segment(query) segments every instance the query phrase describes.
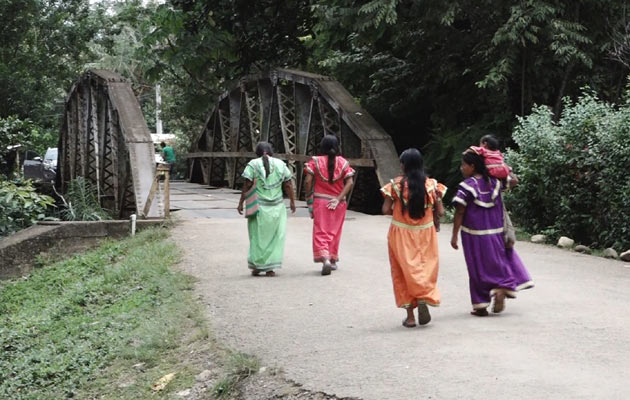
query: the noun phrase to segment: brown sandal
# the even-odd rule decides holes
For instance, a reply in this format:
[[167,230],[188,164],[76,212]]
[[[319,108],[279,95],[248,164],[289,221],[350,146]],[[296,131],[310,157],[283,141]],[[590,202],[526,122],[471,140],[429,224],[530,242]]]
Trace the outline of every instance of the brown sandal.
[[489,315],[488,311],[484,308],[482,308],[474,310],[469,314],[480,317],[484,317]]
[[262,271],[257,269],[252,269],[251,274],[253,276],[259,276]]
[[264,274],[268,277],[272,277],[276,275],[276,273],[272,270],[268,271]]

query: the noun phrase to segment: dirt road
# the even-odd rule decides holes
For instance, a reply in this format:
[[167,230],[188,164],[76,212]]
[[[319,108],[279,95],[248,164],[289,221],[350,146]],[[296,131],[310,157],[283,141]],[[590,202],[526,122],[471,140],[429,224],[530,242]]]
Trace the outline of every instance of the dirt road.
[[433,321],[425,327],[409,329],[400,326],[404,312],[395,307],[388,264],[386,236],[390,220],[386,217],[348,213],[340,254],[340,270],[327,277],[320,276],[318,266],[311,261],[311,222],[303,208],[288,220],[284,265],[275,278],[251,277],[246,263],[247,241],[246,220],[235,213],[237,195],[230,191],[200,191],[189,185],[175,186],[172,204],[180,207],[180,222],[172,234],[186,254],[180,268],[199,278],[197,289],[207,306],[208,314],[219,338],[236,349],[259,356],[264,364],[281,367],[289,378],[311,389],[338,395],[374,399],[624,399],[630,398],[630,264],[518,241],[517,248],[537,286],[533,289],[519,293],[518,300],[508,300],[505,313],[484,318],[470,316],[467,274],[462,252],[449,248],[450,226],[444,225],[439,235],[441,307],[431,309]]

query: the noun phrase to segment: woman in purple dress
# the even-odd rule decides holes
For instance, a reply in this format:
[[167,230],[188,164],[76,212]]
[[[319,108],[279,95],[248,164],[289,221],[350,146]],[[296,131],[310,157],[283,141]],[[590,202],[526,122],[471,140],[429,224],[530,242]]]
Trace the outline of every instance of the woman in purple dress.
[[[470,291],[473,310],[471,314],[478,316],[487,316],[492,297],[495,297],[492,309],[494,313],[501,313],[505,307],[505,298],[515,298],[517,291],[533,287],[533,283],[528,272],[514,249],[505,247],[503,231],[503,212],[501,191],[505,188],[505,182],[489,176],[482,157],[472,152],[464,152],[460,170],[466,179],[460,184],[453,202],[456,207],[451,244],[454,249],[458,249],[458,234],[461,228],[462,243],[469,276]],[[507,185],[514,186],[517,181],[511,180]]]

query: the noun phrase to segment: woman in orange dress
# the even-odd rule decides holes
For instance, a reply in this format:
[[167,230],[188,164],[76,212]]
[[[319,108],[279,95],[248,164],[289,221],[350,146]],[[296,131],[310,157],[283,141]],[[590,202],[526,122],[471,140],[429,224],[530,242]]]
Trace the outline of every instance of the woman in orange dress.
[[406,309],[407,316],[402,323],[404,327],[415,327],[416,323],[413,309],[418,308],[418,324],[425,325],[432,319],[427,306],[440,306],[440,295],[437,285],[437,279],[439,266],[437,233],[434,223],[434,207],[440,216],[444,214],[442,198],[446,191],[446,186],[425,175],[422,154],[417,149],[407,149],[401,154],[400,158],[403,175],[396,178],[381,189],[385,199],[382,210],[384,215],[393,215],[388,235],[388,246],[394,292],[397,306]]

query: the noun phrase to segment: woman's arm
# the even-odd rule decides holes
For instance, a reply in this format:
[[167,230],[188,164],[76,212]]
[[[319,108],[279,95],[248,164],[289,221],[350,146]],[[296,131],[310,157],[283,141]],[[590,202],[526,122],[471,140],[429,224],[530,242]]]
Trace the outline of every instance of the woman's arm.
[[466,207],[461,204],[456,204],[455,209],[455,214],[453,224],[453,229],[451,241],[451,245],[454,249],[458,249],[458,235],[462,225]]
[[245,197],[246,192],[252,187],[253,181],[246,179],[245,180],[242,190],[237,209],[238,213],[242,215],[243,213],[243,208]]
[[313,177],[311,174],[307,173],[305,175],[304,186],[305,184],[305,192],[307,196],[312,192],[313,184]]
[[345,184],[343,189],[339,195],[329,201],[327,207],[330,209],[335,209],[340,202],[345,199],[348,194],[352,188],[353,184],[353,177],[349,177],[344,180],[344,184]]
[[353,177],[349,177],[344,180],[344,187],[342,191],[337,197],[337,198],[339,202],[346,198],[352,188],[353,184]]
[[288,180],[283,183],[283,188],[285,192],[289,197],[290,201],[290,208],[293,214],[296,210],[295,199],[295,194],[293,189],[292,180]]
[[442,199],[439,193],[436,188],[434,193],[435,197],[434,199],[435,201],[435,206],[438,216],[440,216],[441,217],[445,215],[445,211]]
[[392,215],[393,213],[393,201],[390,197],[386,196],[385,196],[383,205],[382,206],[382,214],[385,215]]

